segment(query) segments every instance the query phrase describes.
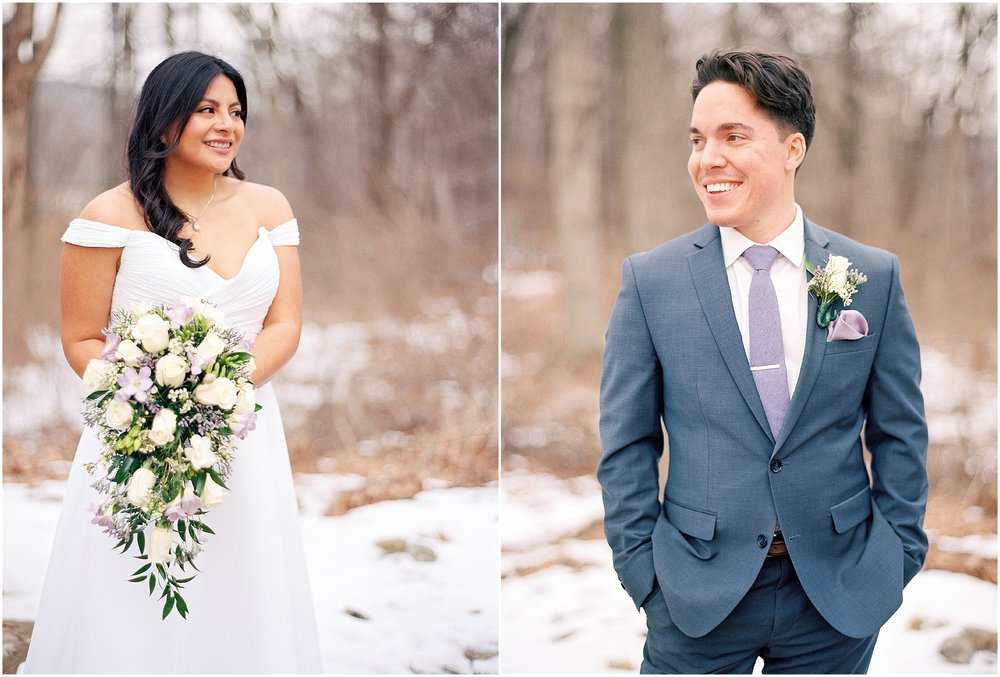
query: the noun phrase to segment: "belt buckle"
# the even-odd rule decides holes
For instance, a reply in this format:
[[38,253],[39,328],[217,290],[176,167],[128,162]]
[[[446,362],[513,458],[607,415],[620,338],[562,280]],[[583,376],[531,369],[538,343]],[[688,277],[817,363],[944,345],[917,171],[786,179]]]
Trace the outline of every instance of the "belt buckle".
[[779,557],[784,557],[788,556],[788,551],[782,533],[778,530],[774,535],[770,546],[767,553],[766,557],[770,558]]

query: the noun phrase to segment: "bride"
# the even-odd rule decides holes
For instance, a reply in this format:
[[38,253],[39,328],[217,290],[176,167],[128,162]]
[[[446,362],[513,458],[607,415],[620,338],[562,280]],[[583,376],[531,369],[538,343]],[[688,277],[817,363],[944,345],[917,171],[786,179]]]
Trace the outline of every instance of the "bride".
[[276,189],[246,181],[235,160],[244,136],[247,113],[246,89],[241,75],[225,61],[195,51],[169,56],[150,73],[140,94],[127,148],[129,181],[95,197],[65,231],[61,270],[62,341],[67,360],[78,375],[105,349],[103,334],[112,310],[140,303],[163,304],[191,295],[216,304],[225,314],[225,322],[255,341],[253,379],[261,409],[255,430],[236,446],[229,497],[210,513],[214,536],[207,537],[197,563],[201,572],[185,589],[188,619],[173,614],[161,621],[160,606],[141,585],[127,582],[136,560],[112,550],[115,541],[90,522],[98,495],[83,464],[96,460],[101,449],[94,431],[85,429],[73,462],[27,658],[21,673],[284,673],[321,672],[318,639],[283,427],[269,380],[294,354],[300,336],[302,292],[298,255],[298,227],[286,198]]

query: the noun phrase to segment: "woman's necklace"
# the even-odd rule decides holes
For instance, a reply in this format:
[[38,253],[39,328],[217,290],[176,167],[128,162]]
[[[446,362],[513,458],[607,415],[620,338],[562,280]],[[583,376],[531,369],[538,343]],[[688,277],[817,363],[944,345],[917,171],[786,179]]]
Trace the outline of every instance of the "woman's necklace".
[[213,176],[213,191],[208,201],[197,218],[192,221],[192,227],[194,231],[198,232],[201,228],[200,220],[214,199],[216,192],[216,184],[217,176]]

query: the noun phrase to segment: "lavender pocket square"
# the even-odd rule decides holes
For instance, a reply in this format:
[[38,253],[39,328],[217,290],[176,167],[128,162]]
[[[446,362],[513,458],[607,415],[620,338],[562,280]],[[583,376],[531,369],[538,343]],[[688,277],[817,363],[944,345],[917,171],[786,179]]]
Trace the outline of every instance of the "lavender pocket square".
[[865,337],[868,332],[868,324],[866,319],[860,312],[853,310],[844,310],[839,313],[837,317],[828,327],[828,333],[827,342],[845,340],[856,340]]

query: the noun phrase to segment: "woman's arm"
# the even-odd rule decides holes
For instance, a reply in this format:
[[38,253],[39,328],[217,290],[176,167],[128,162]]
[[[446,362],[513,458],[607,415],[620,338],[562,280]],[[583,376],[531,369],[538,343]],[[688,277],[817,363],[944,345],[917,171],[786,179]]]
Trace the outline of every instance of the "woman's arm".
[[121,252],[121,248],[96,248],[65,244],[61,259],[60,278],[61,332],[63,351],[71,367],[81,378],[90,359],[101,357],[105,341],[101,330],[108,325],[117,264]]
[[[60,267],[61,336],[64,353],[71,367],[81,378],[90,359],[101,357],[105,340],[102,330],[109,324],[113,290],[122,248],[98,248],[64,244]],[[81,218],[112,224],[127,224],[135,217],[129,193],[121,185],[98,196],[87,205],[81,213]]]
[[[301,330],[302,298],[302,283],[298,248],[294,246],[279,246],[274,249],[278,258],[280,278],[278,289],[263,323],[263,327],[252,350],[256,367],[250,378],[257,388],[268,381],[294,354],[298,347]],[[259,185],[261,222],[272,228],[293,219],[293,213],[287,199],[275,189]]]
[[252,351],[256,367],[250,378],[257,388],[267,382],[294,354],[298,346],[301,330],[302,287],[299,258],[297,248],[292,246],[282,246],[276,248],[280,274],[279,286]]

